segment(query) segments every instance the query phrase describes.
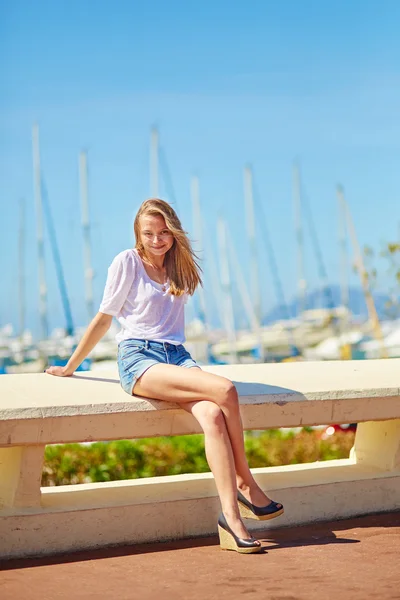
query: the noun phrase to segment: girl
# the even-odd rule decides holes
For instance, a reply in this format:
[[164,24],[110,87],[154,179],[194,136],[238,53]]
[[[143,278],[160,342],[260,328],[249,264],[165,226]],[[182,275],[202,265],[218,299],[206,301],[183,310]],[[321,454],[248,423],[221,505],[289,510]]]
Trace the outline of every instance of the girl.
[[232,382],[226,378],[202,371],[184,347],[184,306],[188,294],[192,295],[201,282],[200,271],[188,238],[177,215],[170,205],[159,199],[148,199],[141,206],[134,221],[135,248],[119,253],[111,264],[100,308],[65,367],[50,367],[45,372],[58,376],[71,376],[80,364],[110,327],[113,316],[120,322],[121,329],[117,336],[118,346],[118,363],[121,385],[128,394],[178,403],[195,417],[204,431],[206,456],[214,477],[222,508],[218,523],[221,548],[235,550],[241,553],[252,553],[261,551],[261,543],[249,535],[241,517],[263,520],[277,517],[284,512],[283,506],[269,499],[258,486],[249,468],[245,454],[242,425],[237,392]]

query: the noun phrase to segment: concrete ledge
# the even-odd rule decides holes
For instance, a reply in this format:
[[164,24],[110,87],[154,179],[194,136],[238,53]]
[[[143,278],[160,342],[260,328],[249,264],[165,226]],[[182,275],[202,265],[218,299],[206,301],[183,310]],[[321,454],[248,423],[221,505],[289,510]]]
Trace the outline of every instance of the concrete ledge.
[[[216,495],[214,481],[210,473],[139,480],[42,489],[42,509],[25,509],[23,513],[9,510],[0,515],[0,532],[7,533],[7,546],[2,552],[3,558],[44,555],[105,546],[187,538],[215,534],[220,505]],[[247,520],[248,527],[253,530],[290,526],[398,509],[400,494],[400,471],[389,473],[377,468],[361,466],[350,460],[253,470],[261,486],[266,489],[266,482],[271,495],[285,505],[285,514],[275,521],[259,523]]]
[[[106,440],[195,433],[201,431],[195,419],[176,405],[139,398],[129,398],[122,390],[114,374],[85,373],[66,379],[42,375],[8,375],[0,377],[0,539],[5,540],[0,547],[0,556],[7,558],[46,554],[107,545],[176,539],[215,533],[219,504],[211,474],[190,475],[54,488],[39,488],[45,444],[78,441]],[[358,422],[355,445],[348,460],[254,470],[261,486],[285,506],[285,516],[261,527],[285,526],[400,509],[400,358],[388,360],[224,366],[206,369],[235,381],[238,389],[244,425],[246,429]]]
[[[101,377],[96,373],[79,374],[67,379],[52,377],[44,374],[6,375],[0,378],[0,446],[44,444],[79,441],[106,440],[197,433],[201,431],[195,419],[174,404],[134,397],[130,399],[121,388],[115,373],[101,373]],[[263,429],[267,428],[383,420],[400,416],[400,389],[399,385],[400,359],[369,361],[339,361],[222,366],[204,368],[209,372],[217,373],[234,381],[239,393],[243,421],[245,429]]]

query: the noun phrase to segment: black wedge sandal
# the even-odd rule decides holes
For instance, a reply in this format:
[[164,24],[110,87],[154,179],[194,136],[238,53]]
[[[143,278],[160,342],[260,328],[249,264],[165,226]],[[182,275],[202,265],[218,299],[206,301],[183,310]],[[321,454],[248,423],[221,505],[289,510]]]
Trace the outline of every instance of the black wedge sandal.
[[238,489],[237,495],[238,503],[241,516],[244,518],[259,520],[267,520],[278,517],[284,513],[284,509],[282,504],[272,501],[266,506],[262,507],[258,507],[254,505],[248,500],[244,496]]
[[243,539],[236,536],[229,526],[223,513],[222,512],[218,520],[218,529],[221,549],[226,550],[233,550],[239,553],[259,553],[262,549],[261,544],[254,538]]

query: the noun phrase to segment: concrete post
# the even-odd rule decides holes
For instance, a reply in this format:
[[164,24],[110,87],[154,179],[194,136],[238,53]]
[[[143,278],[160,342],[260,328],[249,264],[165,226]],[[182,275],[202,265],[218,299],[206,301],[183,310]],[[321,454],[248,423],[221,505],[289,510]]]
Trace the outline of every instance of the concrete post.
[[358,423],[355,442],[352,454],[355,457],[357,464],[363,464],[377,467],[387,471],[395,470],[400,468],[400,419],[369,422]]
[[13,507],[36,507],[40,506],[41,496],[40,486],[41,482],[45,445],[35,445],[33,446],[21,446],[9,448],[0,448],[0,508]]

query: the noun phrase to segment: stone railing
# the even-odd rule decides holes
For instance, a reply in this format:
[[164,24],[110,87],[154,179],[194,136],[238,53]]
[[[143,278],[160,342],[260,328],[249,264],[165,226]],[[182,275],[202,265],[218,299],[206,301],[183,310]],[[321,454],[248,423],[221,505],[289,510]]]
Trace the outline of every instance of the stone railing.
[[[139,438],[152,436],[200,433],[199,426],[192,416],[175,405],[128,396],[121,390],[116,373],[81,373],[67,379],[52,377],[42,374],[0,376],[0,556],[4,558],[41,555],[108,545],[200,536],[216,532],[216,522],[220,507],[212,475],[208,473],[42,488],[40,484],[46,444]],[[355,444],[349,459],[267,468],[253,469],[260,486],[285,505],[285,515],[275,522],[263,522],[262,527],[285,526],[370,513],[400,509],[400,358],[374,361],[316,362],[209,367],[205,370],[226,376],[234,381],[239,392],[243,422],[246,429],[261,429],[339,423],[358,423]]]

